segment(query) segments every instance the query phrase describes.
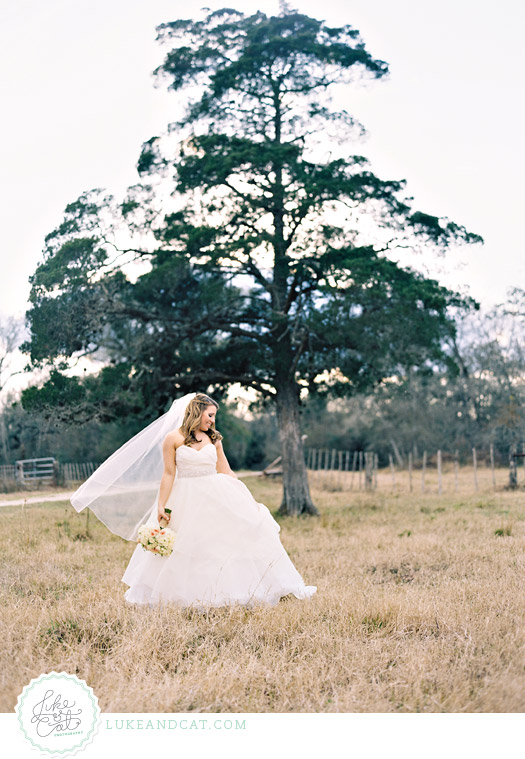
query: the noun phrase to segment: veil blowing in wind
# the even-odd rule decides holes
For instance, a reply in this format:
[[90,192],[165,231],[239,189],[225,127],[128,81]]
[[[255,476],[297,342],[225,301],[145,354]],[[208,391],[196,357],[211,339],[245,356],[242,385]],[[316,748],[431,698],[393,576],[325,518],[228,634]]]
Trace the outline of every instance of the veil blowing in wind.
[[[280,526],[265,505],[256,501],[249,490],[230,468],[222,444],[222,436],[215,428],[216,402],[204,393],[190,393],[174,401],[169,411],[139,433],[108,458],[73,495],[71,501],[77,512],[88,506],[111,531],[127,540],[138,542],[121,581],[130,586],[123,595],[129,603],[154,606],[163,600],[204,610],[211,607],[239,604],[251,607],[257,604],[276,605],[282,596],[292,593],[299,599],[309,599],[316,591],[316,586],[306,586],[279,539]],[[152,541],[166,541],[168,531],[171,541],[168,548],[145,550],[149,543],[140,541],[146,535]],[[169,520],[168,530],[161,528],[165,515]]]

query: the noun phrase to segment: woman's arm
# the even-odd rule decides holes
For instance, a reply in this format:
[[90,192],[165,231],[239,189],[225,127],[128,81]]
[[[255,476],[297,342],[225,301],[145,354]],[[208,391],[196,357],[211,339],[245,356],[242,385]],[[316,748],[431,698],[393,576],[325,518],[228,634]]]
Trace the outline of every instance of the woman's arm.
[[176,472],[175,455],[175,443],[172,435],[168,435],[165,439],[163,445],[163,451],[164,469],[160,484],[158,506],[158,516],[159,520],[163,517],[169,522],[171,514],[167,514],[164,510],[167,501],[172,488]]
[[233,471],[230,466],[226,458],[222,445],[222,441],[218,441],[215,445],[217,450],[217,462],[216,469],[218,473],[223,473],[231,476],[238,479],[237,475]]

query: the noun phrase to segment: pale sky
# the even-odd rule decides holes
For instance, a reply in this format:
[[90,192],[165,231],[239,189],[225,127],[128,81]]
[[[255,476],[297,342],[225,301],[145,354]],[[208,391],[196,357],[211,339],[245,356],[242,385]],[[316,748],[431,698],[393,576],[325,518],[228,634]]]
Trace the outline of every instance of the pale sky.
[[[419,210],[448,218],[485,238],[485,247],[460,248],[450,252],[440,281],[449,286],[470,288],[469,292],[487,306],[504,299],[510,285],[525,285],[525,265],[522,254],[523,176],[525,172],[522,43],[524,28],[524,4],[515,0],[439,0],[296,0],[292,7],[334,25],[348,23],[359,30],[370,54],[390,63],[390,77],[359,88],[348,87],[344,106],[366,126],[368,138],[353,145],[350,152],[369,156],[372,170],[383,179],[407,179],[406,190]],[[204,4],[213,9],[226,6],[251,11],[277,12],[278,3],[253,0],[200,1],[146,0],[2,0],[0,7],[0,54],[2,65],[0,140],[1,160],[2,261],[0,280],[0,315],[25,313],[30,277],[40,259],[45,236],[61,221],[64,207],[85,191],[99,186],[119,197],[126,187],[138,181],[135,166],[142,142],[163,131],[174,114],[177,95],[154,87],[151,72],[163,60],[163,50],[155,40],[155,24],[195,15]]]

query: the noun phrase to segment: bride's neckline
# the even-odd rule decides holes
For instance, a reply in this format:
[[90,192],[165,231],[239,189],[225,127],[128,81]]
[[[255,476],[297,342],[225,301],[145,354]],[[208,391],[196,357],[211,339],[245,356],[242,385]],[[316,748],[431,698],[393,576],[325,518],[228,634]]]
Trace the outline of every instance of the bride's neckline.
[[185,447],[189,448],[198,452],[199,451],[203,449],[203,448],[213,444],[210,442],[211,443],[207,443],[200,448],[199,449],[195,448],[192,446],[184,444],[180,447]]
[[[195,448],[192,446],[184,444],[182,444],[177,447],[185,447],[189,448],[198,452],[209,445],[213,445],[212,441],[211,441],[207,435],[206,434],[206,438],[207,438],[209,442],[205,443],[201,448]],[[199,442],[204,442],[202,441],[196,441]]]
[[[176,450],[179,448],[185,447],[195,451],[198,452],[204,448],[214,444],[210,441],[211,442],[206,443],[200,448],[196,448],[192,446],[185,444],[181,444]],[[201,442],[203,441],[198,441]]]

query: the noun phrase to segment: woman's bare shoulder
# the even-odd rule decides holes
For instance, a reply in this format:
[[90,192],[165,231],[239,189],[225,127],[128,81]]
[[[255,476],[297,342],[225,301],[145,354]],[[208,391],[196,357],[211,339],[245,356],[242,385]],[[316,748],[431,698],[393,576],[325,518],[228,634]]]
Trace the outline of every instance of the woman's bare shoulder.
[[173,446],[175,449],[184,443],[184,437],[182,433],[178,430],[173,430],[167,434],[164,440],[164,444],[169,446]]

